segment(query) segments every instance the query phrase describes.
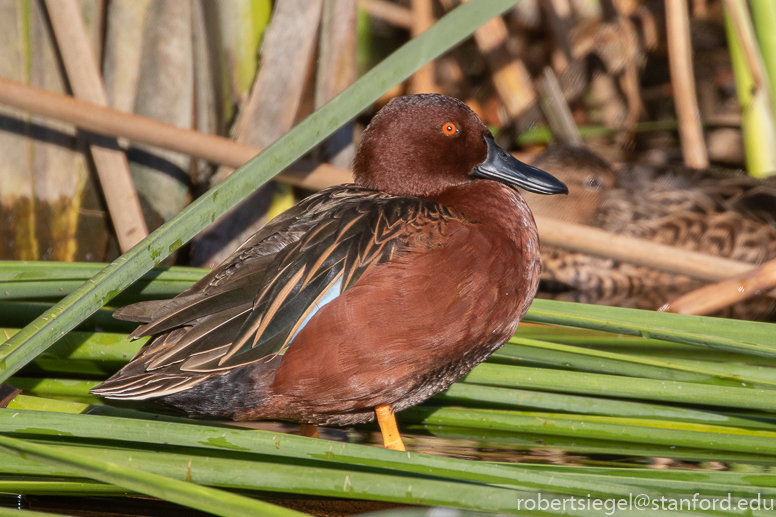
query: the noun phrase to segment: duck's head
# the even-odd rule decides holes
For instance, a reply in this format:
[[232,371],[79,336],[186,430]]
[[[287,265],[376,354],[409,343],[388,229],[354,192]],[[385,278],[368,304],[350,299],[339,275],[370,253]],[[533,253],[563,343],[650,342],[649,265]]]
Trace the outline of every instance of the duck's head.
[[615,186],[616,176],[610,164],[600,156],[587,148],[567,145],[554,145],[549,147],[532,162],[534,166],[549,169],[571,188],[571,194],[567,197],[549,203],[541,196],[525,196],[534,215],[549,217],[563,221],[589,225],[594,225],[595,214],[601,205],[606,194]]
[[548,173],[519,161],[496,144],[491,133],[477,115],[460,100],[438,94],[407,95],[392,100],[376,115],[364,132],[362,142],[354,160],[353,166],[356,183],[362,186],[396,195],[407,195],[427,198],[438,195],[448,189],[480,179],[492,180],[540,194],[568,193],[566,186]]

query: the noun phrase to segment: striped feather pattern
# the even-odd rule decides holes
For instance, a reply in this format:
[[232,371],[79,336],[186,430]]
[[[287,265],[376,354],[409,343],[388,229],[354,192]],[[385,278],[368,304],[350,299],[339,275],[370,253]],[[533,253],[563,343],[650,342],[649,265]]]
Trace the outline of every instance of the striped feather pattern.
[[[680,167],[655,167],[635,164],[623,166],[616,172],[589,151],[559,146],[546,151],[534,164],[555,174],[569,185],[570,193],[565,212],[562,199],[551,204],[531,198],[533,213],[598,227],[606,230],[713,255],[758,264],[776,258],[776,181],[758,180],[720,170],[693,171]],[[703,281],[606,259],[544,246],[542,250],[542,279],[555,299],[639,308],[653,310],[681,295],[704,285]],[[772,298],[756,297],[726,309],[717,315],[746,319],[772,320],[776,315],[776,304]],[[585,188],[592,177],[600,187],[593,190]]]

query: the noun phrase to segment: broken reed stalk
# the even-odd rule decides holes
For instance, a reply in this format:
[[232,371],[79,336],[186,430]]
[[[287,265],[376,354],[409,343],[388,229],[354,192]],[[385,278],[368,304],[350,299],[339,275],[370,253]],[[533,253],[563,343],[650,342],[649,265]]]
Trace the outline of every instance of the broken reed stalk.
[[358,7],[363,10],[371,16],[378,18],[392,25],[409,30],[413,28],[413,15],[411,10],[396,4],[383,0],[359,0]]
[[[75,0],[46,0],[46,6],[71,87],[76,97],[104,106],[109,104],[94,54],[87,36],[80,9]],[[90,148],[102,189],[122,252],[126,251],[146,237],[148,232],[125,154],[118,147],[118,143],[114,140],[109,143],[110,147],[101,146],[91,143]]]
[[704,315],[709,314],[776,288],[776,260],[772,260],[745,274],[724,280],[714,284],[708,285],[690,292],[668,303],[659,309],[661,311],[681,314]]
[[583,142],[576,125],[557,78],[551,67],[546,67],[537,84],[539,95],[540,105],[555,138],[559,142],[566,145],[582,146]]
[[[318,69],[316,76],[315,103],[316,110],[343,91],[357,79],[356,49],[357,45],[357,0],[323,0],[319,47]],[[327,160],[331,164],[348,170],[355,154],[353,140],[353,123],[348,123],[331,135],[325,145]]]
[[679,124],[679,133],[685,165],[695,169],[703,169],[708,167],[709,163],[696,95],[691,48],[688,6],[685,1],[665,0],[668,52],[675,107]]
[[[0,77],[0,103],[36,114],[69,123],[82,129],[110,136],[127,138],[131,141],[180,152],[218,164],[238,168],[259,153],[262,149],[234,141],[228,138],[185,129],[149,118],[120,111]],[[336,184],[353,182],[350,172],[327,164],[314,165],[308,162],[300,162],[277,176],[277,180],[307,189],[318,190]]]
[[565,72],[572,59],[572,52],[570,38],[570,30],[572,26],[572,10],[568,0],[549,0],[541,3],[546,19],[548,25],[552,34],[554,46],[551,56],[552,65],[557,73],[561,74]]
[[[271,20],[266,29],[261,46],[261,65],[254,81],[248,101],[240,105],[240,114],[231,134],[238,142],[266,149],[293,128],[301,110],[307,110],[303,102],[317,45],[321,22],[323,0],[283,0],[275,3]],[[279,189],[270,184],[255,192],[235,210],[228,213],[218,222],[203,231],[193,257],[194,263],[213,268],[228,258],[236,246],[255,233],[269,220],[270,212],[280,213],[293,205],[293,196],[288,189]],[[218,184],[234,172],[234,168],[220,167],[210,181],[211,186]],[[272,192],[272,202],[263,197]]]
[[707,0],[692,0],[693,10],[693,17],[700,20],[706,19],[708,16],[708,9]]
[[[432,0],[411,0],[411,8],[413,19],[411,30],[412,38],[416,37],[425,31],[435,23]],[[436,83],[435,76],[435,66],[433,61],[426,64],[414,74],[410,81],[409,91],[414,94],[425,93],[439,93],[440,91]]]
[[475,31],[475,41],[480,52],[484,57],[491,71],[493,83],[510,120],[514,121],[536,102],[536,95],[529,72],[522,61],[510,53],[507,46],[508,32],[506,25],[501,17],[495,17]]

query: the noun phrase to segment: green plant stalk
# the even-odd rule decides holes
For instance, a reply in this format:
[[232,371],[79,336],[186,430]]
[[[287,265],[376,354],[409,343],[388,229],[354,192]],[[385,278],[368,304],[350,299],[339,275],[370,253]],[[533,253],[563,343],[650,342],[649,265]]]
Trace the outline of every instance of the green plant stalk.
[[[613,345],[596,346],[589,341],[573,348],[589,349],[621,355],[636,359],[657,360],[669,360],[671,364],[721,373],[728,377],[738,379],[743,376],[753,379],[763,378],[768,384],[773,377],[770,370],[774,365],[772,360],[766,358],[719,352],[692,350],[678,350],[671,347],[657,346],[638,349]],[[583,370],[575,363],[569,363],[563,354],[550,353],[545,356],[541,355],[535,350],[530,350],[520,347],[512,349],[512,343],[509,343],[490,357],[488,362],[538,367],[550,367],[557,366],[562,369]],[[605,373],[610,369],[617,373],[617,364],[603,360],[598,373]],[[557,343],[567,343],[569,339],[557,339]],[[700,355],[705,360],[697,360]],[[652,375],[634,375],[648,377]]]
[[[107,400],[89,393],[90,389],[100,384],[103,381],[21,377],[14,376],[6,383],[22,391],[25,396],[75,402],[90,406],[86,411],[93,409],[93,406],[100,406],[108,404],[115,405],[116,401]],[[137,408],[138,401],[118,401],[118,405],[126,405]],[[31,409],[25,402],[25,407],[21,407],[17,401],[18,408]]]
[[64,360],[45,358],[36,358],[24,368],[21,373],[26,376],[51,377],[61,377],[65,376],[72,377],[106,378],[120,370],[125,363],[114,363],[106,361]]
[[[93,496],[121,496],[135,493],[119,487],[81,478],[75,478],[67,480],[39,477],[34,480],[30,480],[16,475],[14,479],[0,479],[0,493],[9,493],[29,495]],[[0,507],[0,517],[6,516],[15,517],[31,517],[35,516],[56,517],[58,514],[14,510]],[[10,510],[16,513],[3,513],[4,510]]]
[[[653,404],[560,394],[459,383],[455,383],[447,390],[432,399],[438,403],[471,407],[482,407],[533,409],[555,412],[637,418],[641,418],[767,429],[776,430],[776,425],[755,420],[704,411]],[[66,379],[46,379],[13,377],[7,382],[13,386],[23,390],[25,395],[59,400],[64,399],[95,405],[105,403],[98,397],[89,395],[89,390],[101,382]]]
[[721,350],[767,357],[776,357],[776,325],[772,324],[699,316],[690,316],[642,310],[535,299],[524,319],[527,322],[576,327],[660,339],[673,342],[708,347]]
[[[734,462],[761,465],[776,466],[776,457],[765,456],[758,454],[726,451],[682,446],[627,442],[615,440],[577,436],[565,436],[516,431],[502,431],[492,429],[429,425],[402,423],[401,430],[412,432],[425,432],[437,437],[450,440],[464,440],[475,443],[480,447],[527,451],[539,450],[554,451],[562,451],[570,455],[579,454],[587,456],[599,454],[644,458],[667,457],[690,461],[713,461]],[[470,442],[465,446],[472,446]]]
[[0,446],[20,458],[55,466],[80,475],[140,493],[164,499],[185,506],[205,511],[224,517],[242,517],[246,515],[254,515],[284,517],[302,517],[306,514],[260,501],[183,481],[168,478],[140,470],[123,468],[113,463],[79,453],[74,450],[34,443],[5,436],[0,436]]
[[[73,517],[64,514],[44,512],[40,512],[28,510],[20,510],[13,508],[6,508],[0,507],[0,517]],[[19,491],[19,493],[29,493],[27,492]],[[4,484],[0,483],[0,489]],[[111,489],[115,490],[112,486]],[[112,493],[104,494],[109,495]]]
[[[342,471],[319,467],[305,468],[298,465],[272,464],[228,458],[214,457],[157,451],[103,449],[98,447],[78,447],[59,445],[65,451],[88,452],[89,456],[116,463],[130,470],[138,467],[176,479],[190,479],[194,482],[231,489],[272,491],[289,493],[342,496],[343,492],[350,498],[379,500],[415,504],[439,504],[451,507],[499,511],[508,510],[515,497],[526,496],[525,492],[499,489],[478,484],[458,484],[437,480],[412,479],[411,485],[406,477],[353,471]],[[729,476],[724,479],[727,485],[715,484],[713,476],[695,476],[705,481],[700,486],[726,496],[725,490],[744,496],[760,494],[767,496],[776,495],[773,476],[763,476],[754,483],[742,476],[736,478]],[[651,479],[647,476],[629,478],[619,475],[618,480],[630,487],[639,487],[657,494],[695,493],[687,479]],[[606,483],[606,475],[596,475],[594,468],[581,471],[555,466],[551,468],[534,470],[549,475],[568,472],[568,477]],[[25,473],[62,475],[58,468],[24,463],[0,468]],[[263,472],[262,476],[254,476],[255,471]],[[131,454],[132,460],[126,460],[127,453]]]
[[[620,468],[565,466],[563,471],[576,473],[596,479],[617,479],[631,486],[659,490],[663,487],[689,494],[699,492],[705,496],[726,496],[730,492],[735,497],[756,497],[758,493],[764,496],[772,497],[776,492],[776,478],[773,474],[761,473],[754,475],[750,472],[744,473],[737,472],[664,470],[637,468]],[[539,471],[554,471],[556,467],[545,465],[534,465],[528,464],[527,468]]]
[[769,411],[776,411],[776,399],[772,390],[768,390],[650,379],[639,379],[637,383],[634,378],[607,374],[589,373],[483,363],[476,367],[458,382],[509,388],[515,388],[600,396],[626,398],[711,406]]
[[[609,338],[597,338],[542,335],[533,337],[539,340],[631,356],[639,358],[664,360],[669,357],[671,363],[690,366],[696,365],[705,369],[722,371],[729,375],[735,375],[742,374],[757,377],[767,373],[767,379],[771,379],[770,370],[776,366],[776,359],[759,356],[740,354],[726,351],[702,350],[695,346],[672,343],[660,340],[638,338],[627,336],[616,336]],[[509,344],[517,341],[510,340]]]
[[356,52],[357,74],[358,76],[362,75],[371,68],[372,64],[373,46],[373,38],[371,22],[371,18],[369,14],[360,7],[357,10]]
[[[205,456],[182,451],[123,449],[68,445],[59,443],[57,449],[65,452],[69,451],[118,465],[128,470],[139,469],[169,478],[228,489],[269,491],[287,493],[354,498],[411,504],[438,505],[458,508],[494,511],[508,511],[515,498],[528,495],[525,491],[493,487],[476,483],[459,483],[435,479],[413,478],[410,483],[407,477],[386,471],[380,473],[335,469],[329,466],[289,464],[214,455]],[[758,478],[726,476],[723,485],[711,476],[697,476],[708,489],[726,495],[725,489],[744,496],[760,494],[767,496],[776,496],[775,476],[764,475]],[[687,478],[656,480],[660,473],[651,476],[628,478],[624,476],[611,476],[626,488],[638,487],[654,494],[681,494],[693,489]],[[585,470],[554,466],[546,469],[527,469],[550,476],[560,474],[594,486],[598,483],[607,484],[606,474],[597,475],[592,467]],[[45,475],[58,476],[66,475],[59,466],[39,465],[29,461],[9,465],[0,464],[0,471],[39,476]],[[255,476],[256,471],[262,472],[261,476]]]
[[[600,475],[604,474],[620,478],[629,478],[633,480],[643,479],[666,480],[675,480],[691,482],[704,481],[714,485],[723,486],[776,487],[776,475],[762,470],[755,475],[751,472],[721,471],[706,470],[701,472],[694,470],[668,470],[644,468],[596,467],[569,465],[563,467],[563,471],[578,473],[584,475]],[[538,464],[526,464],[526,468],[541,471],[550,471],[555,470],[554,466]]]
[[761,454],[776,457],[776,432],[677,422],[586,415],[582,416],[559,414],[473,409],[414,407],[400,413],[401,420],[414,423],[525,432],[560,436],[598,438],[660,445],[679,446]]
[[[440,403],[452,406],[457,406],[502,409],[536,410],[550,412],[561,412],[579,414],[662,420],[750,428],[768,429],[776,431],[776,425],[771,423],[707,411],[640,402],[626,401],[603,398],[516,389],[511,389],[461,383],[455,383],[446,390],[433,398],[431,403]],[[41,391],[40,396],[54,396]]]
[[[36,359],[48,359],[60,361],[89,361],[128,362],[149,339],[143,338],[129,341],[128,334],[101,332],[84,332],[72,331],[55,343]],[[18,329],[0,329],[0,343],[18,332]]]
[[64,400],[20,394],[10,401],[6,408],[8,410],[28,410],[50,412],[76,414],[83,414],[88,412],[92,407],[91,405],[73,401]]
[[[376,500],[409,504],[436,505],[464,509],[507,512],[514,511],[515,498],[531,497],[532,493],[472,483],[451,483],[440,480],[383,475],[356,471],[330,471],[324,468],[305,469],[295,465],[269,464],[214,457],[201,457],[150,451],[128,451],[87,447],[60,446],[63,451],[83,452],[106,461],[113,461],[129,470],[141,468],[175,479],[186,479],[190,476],[192,482],[233,489],[250,490],[270,490],[274,492],[345,496],[354,499]],[[623,479],[623,486],[632,489],[637,486],[647,493],[676,495],[688,492],[688,483],[683,481],[655,483],[661,490],[655,491],[646,488],[651,479]],[[56,468],[24,462],[7,468],[13,470],[58,474]],[[764,496],[776,494],[776,489],[765,487],[750,488],[744,485],[732,488],[743,495],[756,495],[758,491]],[[588,475],[570,471],[570,476],[583,480]],[[133,461],[128,461],[121,455],[126,452],[131,452]],[[597,481],[604,481],[604,476],[590,476]],[[552,493],[541,492],[549,498],[555,498]],[[549,474],[564,470],[556,467]],[[708,483],[709,488],[722,489]],[[258,471],[262,472],[261,476],[254,475]]]
[[[556,339],[559,337],[578,337],[582,336],[590,338],[611,338],[613,337],[609,332],[571,327],[538,325],[530,325],[522,324],[516,330],[514,336],[536,339],[541,339],[548,336]],[[615,336],[615,338],[629,340],[636,339],[637,336],[624,335],[620,336]]]
[[[229,93],[233,92],[237,98],[249,93],[257,72],[259,63],[257,58],[264,33],[268,25],[272,8],[271,0],[238,0],[217,5],[221,16],[221,28],[225,42],[225,59],[231,79],[231,84],[223,90]],[[232,105],[232,98],[225,99],[225,104]]]
[[[747,171],[752,177],[764,177],[776,174],[776,122],[774,118],[774,108],[767,88],[755,87],[752,70],[750,70],[740,38],[749,36],[745,34],[739,34],[729,12],[725,12],[725,24],[728,44],[734,73],[739,104],[742,112],[742,128]],[[736,11],[735,15],[746,24],[751,24],[745,0],[731,0]],[[772,31],[773,27],[767,29]]]
[[[4,300],[58,300],[70,294],[84,283],[80,280],[69,280],[60,282],[46,281],[6,282],[0,285],[0,297]],[[148,282],[138,281],[124,291],[113,300],[115,305],[121,305],[146,300],[171,298],[179,294],[192,284],[188,283],[174,282]]]
[[601,483],[593,485],[575,478],[567,479],[560,473],[524,476],[525,471],[518,467],[467,461],[458,459],[413,453],[399,453],[381,448],[313,439],[279,433],[160,421],[140,420],[92,415],[73,415],[32,411],[0,412],[0,434],[14,433],[32,439],[56,438],[69,435],[91,440],[113,440],[148,444],[218,450],[238,454],[278,456],[278,461],[288,461],[291,457],[298,460],[330,462],[345,466],[357,466],[393,470],[451,480],[511,486],[582,495],[589,493],[617,495],[627,494],[620,486]]
[[[26,261],[6,261],[0,260],[0,282],[48,280],[52,281],[75,280],[85,281],[92,277],[109,265],[108,263],[74,262]],[[138,279],[150,282],[155,281],[186,281],[192,284],[207,274],[209,270],[203,268],[180,266],[166,267],[168,266],[153,267]]]
[[[237,459],[232,455],[209,455],[193,454],[189,451],[121,449],[56,443],[56,450],[65,453],[79,454],[103,463],[114,465],[123,471],[147,473],[195,486],[200,485],[232,490],[243,490],[368,500],[504,512],[513,508],[515,498],[529,496],[530,492],[510,488],[427,478],[416,476],[409,478],[404,475],[386,470],[379,473],[321,465],[301,465],[294,463],[278,462],[258,457]],[[63,464],[39,465],[33,462],[0,463],[0,471],[30,475],[61,475],[68,467]],[[583,481],[581,476],[574,473],[573,477]]]
[[[0,301],[0,335],[4,336],[3,327],[18,327],[20,323],[32,322],[37,318],[51,310],[51,303],[24,301]],[[89,331],[122,332],[128,334],[137,327],[137,323],[122,321],[113,318],[113,309],[101,308],[92,313],[81,321],[74,328],[81,331]],[[0,370],[2,370],[3,362],[0,356]],[[0,355],[5,346],[0,345]]]
[[[49,298],[56,299],[64,297],[105,268],[109,264],[18,261],[0,261],[0,300],[16,300]],[[122,294],[127,298],[162,298],[173,297],[189,287],[208,273],[208,269],[188,267],[157,267],[147,272]]]
[[[702,363],[729,363],[776,367],[776,359],[724,351],[706,350],[701,351],[697,346],[687,345],[654,339],[647,339],[628,336],[620,336],[614,335],[609,338],[588,337],[582,336],[576,338],[571,336],[565,335],[554,336],[550,335],[527,335],[528,338],[603,351],[618,353],[648,358],[665,358],[670,357],[671,362],[678,359],[698,361]],[[516,334],[516,339],[522,336]]]
[[[703,360],[697,360],[698,355],[697,351],[693,358],[682,358],[680,353],[678,357],[671,356],[671,363],[678,365],[705,370],[714,370],[745,382],[745,378],[757,381],[761,379],[767,383],[771,382],[776,372],[772,363],[767,363],[760,358],[753,358],[750,356],[745,359],[746,363],[737,362],[729,357],[720,356],[716,357],[712,354],[702,354]],[[640,354],[632,354],[636,357],[651,358],[658,355]],[[741,361],[740,355],[736,360]],[[664,353],[660,357],[665,357]]]
[[393,85],[407,78],[418,69],[467,37],[488,20],[514,6],[514,0],[481,0],[457,7],[426,31],[399,49],[335,98],[304,120],[217,186],[207,192],[85,284],[23,329],[0,347],[0,383],[5,380],[111,299],[253,191],[322,141],[346,122],[368,107]]
[[699,350],[698,346],[632,335],[615,334],[572,327],[538,327],[520,326],[507,344],[518,343],[520,339],[531,339],[585,348],[646,358],[669,358],[672,362],[677,359],[703,360],[699,363],[743,363],[761,366],[776,366],[776,358],[770,358],[719,350]]
[[763,63],[768,76],[771,87],[770,92],[771,108],[776,107],[776,75],[776,31],[773,30],[776,26],[776,3],[771,0],[750,0],[749,5],[751,10],[753,23],[763,60]]
[[26,378],[14,377],[8,380],[8,384],[22,390],[27,394],[32,394],[51,397],[53,394],[58,398],[87,396],[90,389],[100,384],[101,381],[78,380],[68,379],[52,379]]
[[743,383],[768,389],[776,389],[776,380],[763,376],[753,377],[729,374],[724,371],[708,369],[674,363],[667,361],[587,349],[540,340],[513,338],[509,343],[494,353],[495,358],[503,360],[509,359],[516,365],[527,360],[580,371],[585,371],[659,379],[735,386],[739,386]]

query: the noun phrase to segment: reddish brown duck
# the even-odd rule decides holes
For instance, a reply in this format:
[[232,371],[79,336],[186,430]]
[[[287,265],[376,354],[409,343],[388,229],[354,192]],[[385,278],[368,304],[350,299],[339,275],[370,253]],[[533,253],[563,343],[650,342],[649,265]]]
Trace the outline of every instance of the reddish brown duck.
[[[698,171],[676,166],[661,167],[633,164],[625,165],[615,171],[606,161],[587,149],[568,146],[552,146],[535,160],[534,165],[550,170],[569,185],[571,194],[550,204],[539,196],[526,196],[535,214],[588,225],[712,255],[758,264],[776,257],[776,183],[759,181],[746,176],[721,170]],[[702,281],[545,246],[542,251],[543,266],[542,279],[545,286],[555,292],[552,296],[558,299],[655,310],[678,296],[703,285]],[[776,314],[774,299],[759,297],[734,306],[718,315],[747,319],[773,319]]]
[[510,337],[532,301],[538,284],[540,263],[537,231],[530,211],[515,186],[543,194],[566,193],[567,187],[549,174],[522,163],[501,149],[480,119],[463,102],[440,95],[416,95],[393,100],[376,115],[366,131],[354,163],[355,185],[334,186],[310,197],[271,221],[205,278],[172,300],[138,303],[115,312],[118,318],[145,323],[132,336],[154,336],[128,365],[92,392],[109,398],[156,399],[190,413],[246,420],[273,418],[309,424],[345,425],[373,420],[376,413],[388,448],[404,449],[392,413],[418,403],[444,389],[482,361]]

